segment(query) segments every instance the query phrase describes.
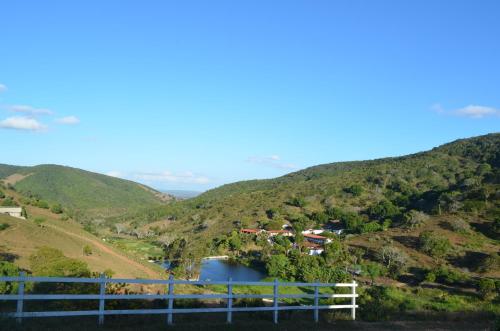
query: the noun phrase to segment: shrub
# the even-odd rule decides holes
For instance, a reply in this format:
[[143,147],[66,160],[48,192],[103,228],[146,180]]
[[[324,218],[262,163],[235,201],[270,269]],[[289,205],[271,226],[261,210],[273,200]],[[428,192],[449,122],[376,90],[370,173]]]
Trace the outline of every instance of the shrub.
[[413,229],[418,227],[424,224],[429,219],[428,215],[420,211],[414,210],[412,210],[404,215],[404,226],[408,228]]
[[420,250],[425,253],[433,257],[443,257],[448,254],[452,247],[448,239],[440,236],[429,231],[427,231],[420,234],[419,239]]
[[289,204],[296,207],[305,207],[306,203],[305,199],[302,197],[293,197],[293,198],[289,200]]
[[500,266],[500,256],[496,253],[492,253],[484,258],[479,262],[477,266],[476,271],[483,273],[492,271],[498,269]]
[[17,204],[13,199],[12,197],[7,197],[2,201],[1,206],[9,207],[13,207],[18,205]]
[[484,300],[490,300],[496,297],[496,287],[495,282],[491,279],[481,279],[478,283],[478,289],[479,293]]
[[59,214],[63,213],[63,209],[61,205],[59,204],[54,204],[53,206],[52,204],[51,211],[52,213]]
[[41,276],[77,277],[90,277],[91,273],[86,263],[78,260],[66,257],[60,250],[48,247],[41,247],[37,252],[30,256],[29,260],[30,262],[30,268],[34,275]]
[[43,217],[36,217],[34,220],[35,223],[39,226],[40,226],[47,220]]
[[471,280],[470,276],[464,273],[456,271],[450,268],[444,267],[440,267],[437,269],[431,272],[435,274],[436,281],[443,284],[454,285],[463,285]]
[[372,221],[372,222],[365,223],[360,226],[359,228],[359,232],[362,233],[367,233],[374,232],[382,230],[382,226],[377,222],[376,221]]
[[2,231],[8,228],[10,225],[6,223],[0,223],[0,231]]
[[87,245],[86,244],[83,248],[83,254],[87,256],[92,255],[93,252],[91,246]]
[[26,219],[28,219],[28,216],[26,208],[24,206],[22,207],[21,216],[24,217]]
[[437,277],[435,272],[430,270],[426,272],[424,280],[427,282],[435,282]]
[[449,221],[448,222],[448,223],[451,229],[456,232],[463,233],[467,233],[470,231],[470,227],[469,223],[464,220],[460,218],[455,218]]
[[37,202],[36,200],[35,206],[41,208],[45,209],[49,209],[49,205],[46,201],[42,200],[38,200]]
[[355,185],[357,184],[353,185],[352,185],[349,187],[344,188],[344,192],[352,194],[354,196],[359,196],[361,195],[363,191],[363,187],[360,185]]

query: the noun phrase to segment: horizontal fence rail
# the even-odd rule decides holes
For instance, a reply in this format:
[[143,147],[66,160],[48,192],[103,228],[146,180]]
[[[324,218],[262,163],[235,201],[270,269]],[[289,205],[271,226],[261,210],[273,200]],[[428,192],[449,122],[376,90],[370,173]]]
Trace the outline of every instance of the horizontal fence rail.
[[[264,311],[273,312],[273,323],[278,323],[279,311],[294,310],[313,310],[315,323],[319,321],[319,310],[350,309],[353,321],[356,315],[357,283],[354,281],[350,283],[328,283],[280,282],[276,280],[272,282],[260,282],[238,281],[229,280],[225,281],[175,280],[172,275],[169,279],[119,279],[107,278],[103,275],[99,278],[33,277],[26,276],[22,273],[16,277],[0,277],[0,282],[15,282],[19,284],[17,294],[0,294],[0,301],[17,301],[16,311],[0,314],[5,316],[16,318],[20,324],[23,318],[40,317],[98,316],[98,324],[103,325],[105,315],[132,315],[165,314],[167,318],[167,324],[173,324],[173,314],[203,313],[227,313],[227,323],[232,323],[232,312],[253,312]],[[38,300],[96,300],[99,304],[99,310],[67,311],[43,311],[29,312],[24,310],[24,302]],[[66,283],[99,284],[99,294],[33,294],[25,293],[25,283]],[[113,284],[130,284],[163,285],[167,286],[165,294],[106,294],[106,285]],[[168,305],[163,309],[123,309],[105,310],[105,300],[156,300],[166,300]],[[174,308],[175,299],[222,299],[227,301],[227,305],[223,307],[193,308]],[[175,285],[196,285],[200,286],[213,285],[223,285],[227,287],[227,293],[193,294],[174,294]],[[239,285],[273,287],[273,294],[233,294],[233,286]],[[233,299],[261,299],[266,300],[272,305],[261,307],[233,307]],[[279,287],[308,287],[314,289],[314,294],[279,294]],[[313,305],[284,305],[279,299],[304,299],[302,298],[313,299]],[[350,294],[323,294],[319,292],[319,288],[351,288]],[[350,299],[350,304],[321,305],[319,299],[333,299],[341,298]]]

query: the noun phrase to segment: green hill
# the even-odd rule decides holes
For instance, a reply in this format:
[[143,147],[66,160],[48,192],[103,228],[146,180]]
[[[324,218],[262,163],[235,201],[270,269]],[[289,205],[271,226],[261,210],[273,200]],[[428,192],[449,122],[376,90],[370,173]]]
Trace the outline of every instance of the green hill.
[[185,254],[192,253],[196,256],[218,253],[214,243],[222,239],[237,227],[255,227],[267,224],[273,226],[284,222],[305,227],[320,227],[330,219],[341,219],[346,231],[355,237],[373,231],[379,236],[383,236],[390,229],[408,231],[406,222],[412,212],[419,211],[430,217],[429,224],[446,223],[445,217],[460,218],[473,227],[481,238],[489,241],[492,237],[493,220],[500,215],[500,134],[496,133],[473,138],[460,140],[423,152],[406,156],[365,161],[332,163],[309,168],[274,179],[245,181],[226,185],[206,192],[195,198],[175,203],[161,208],[161,218],[176,219],[168,224],[168,231],[187,240],[190,244],[186,246]]
[[45,200],[51,205],[57,203],[74,215],[79,215],[80,217],[95,216],[105,217],[162,205],[167,200],[172,198],[143,185],[130,181],[69,167],[54,165],[41,165],[30,167],[21,167],[5,165],[0,165],[0,178],[6,183],[27,198]]

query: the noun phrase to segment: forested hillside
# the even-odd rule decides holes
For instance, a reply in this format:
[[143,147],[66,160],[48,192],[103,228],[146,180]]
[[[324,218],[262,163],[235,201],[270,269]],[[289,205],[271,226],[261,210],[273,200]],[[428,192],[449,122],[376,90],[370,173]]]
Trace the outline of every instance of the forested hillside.
[[57,205],[74,218],[85,220],[97,217],[107,217],[133,211],[142,210],[161,205],[173,197],[161,193],[143,185],[129,181],[73,168],[55,165],[42,165],[31,167],[22,167],[6,165],[0,165],[0,178],[8,187],[16,190],[24,196],[22,204],[32,204],[43,207],[48,207]]
[[162,215],[177,220],[170,225],[186,233],[191,232],[196,236],[204,237],[226,233],[237,220],[244,226],[257,226],[259,222],[277,219],[293,223],[299,220],[309,226],[320,225],[324,220],[342,213],[353,214],[351,221],[344,217],[346,227],[353,233],[365,232],[361,229],[369,223],[382,225],[383,221],[390,220],[391,226],[400,226],[407,211],[416,210],[431,215],[441,215],[447,213],[463,213],[467,215],[492,220],[498,214],[499,194],[500,134],[492,134],[484,136],[456,141],[429,151],[401,157],[355,162],[343,162],[316,166],[275,179],[246,181],[226,185],[209,191],[195,198],[162,208]]

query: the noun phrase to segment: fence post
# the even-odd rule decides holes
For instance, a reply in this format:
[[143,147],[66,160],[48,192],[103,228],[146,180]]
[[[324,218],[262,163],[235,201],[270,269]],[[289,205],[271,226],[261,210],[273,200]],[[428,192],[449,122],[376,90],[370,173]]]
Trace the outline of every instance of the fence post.
[[22,322],[24,297],[25,277],[25,272],[20,272],[20,276],[19,274],[20,279],[18,282],[18,296],[16,314],[17,312],[17,317],[16,322],[19,324],[23,323]]
[[174,291],[174,277],[171,273],[169,277],[168,288],[168,293],[169,297],[168,302],[168,309],[169,311],[167,317],[167,323],[168,325],[172,325],[173,323],[173,311],[172,313],[173,308],[174,298],[173,299]]
[[232,311],[233,295],[232,290],[233,292],[232,278],[230,278],[228,279],[227,288],[228,297],[227,302],[227,310],[228,308],[227,315],[227,323],[232,323]]
[[355,320],[356,314],[356,289],[357,285],[356,281],[353,281],[352,284],[352,293],[351,306],[352,304],[351,312],[352,320]]
[[279,294],[278,285],[279,285],[278,280],[276,277],[274,280],[274,292],[273,290],[274,297],[273,304],[274,308],[273,315],[273,320],[276,325],[278,322],[278,292]]
[[[319,286],[316,285],[314,288],[315,291],[314,296],[314,308],[315,306],[314,313],[314,320],[317,324],[319,321],[319,307],[318,309],[319,303]],[[315,280],[315,284],[316,283],[319,281]]]
[[106,289],[106,280],[105,282],[106,277],[104,273],[101,273],[100,278],[100,291],[99,296],[100,294],[99,303],[99,312],[98,323],[99,325],[103,325],[104,321],[105,299]]

